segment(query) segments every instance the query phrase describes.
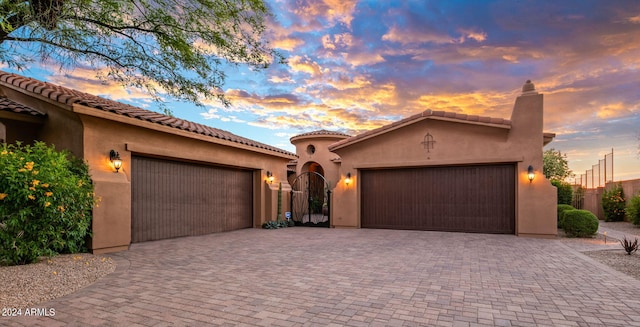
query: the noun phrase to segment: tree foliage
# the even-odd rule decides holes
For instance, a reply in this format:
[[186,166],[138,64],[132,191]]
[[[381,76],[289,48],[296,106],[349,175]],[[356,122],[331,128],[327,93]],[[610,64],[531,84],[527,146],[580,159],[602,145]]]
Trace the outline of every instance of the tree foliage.
[[21,70],[36,60],[52,60],[63,68],[86,67],[96,68],[98,78],[117,82],[126,87],[138,87],[144,89],[159,102],[163,93],[201,105],[203,99],[217,99],[228,106],[228,102],[221,91],[226,76],[220,67],[222,63],[246,64],[256,69],[265,69],[273,60],[283,61],[283,56],[271,48],[263,38],[266,26],[266,18],[271,14],[263,0],[139,0],[130,1],[110,0],[1,0],[0,5],[0,62]]
[[557,204],[571,205],[573,201],[573,190],[571,184],[557,179],[551,180],[551,184],[557,188]]
[[572,176],[572,172],[568,166],[568,161],[566,155],[552,148],[548,150],[544,151],[543,158],[543,172],[546,178],[550,180],[558,180],[562,181],[568,177]]

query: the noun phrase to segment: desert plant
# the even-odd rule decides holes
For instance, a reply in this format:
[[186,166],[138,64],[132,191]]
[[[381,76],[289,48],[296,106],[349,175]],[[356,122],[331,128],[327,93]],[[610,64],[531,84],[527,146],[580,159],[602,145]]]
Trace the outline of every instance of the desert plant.
[[626,212],[629,219],[634,225],[640,225],[640,193],[639,193],[634,196],[634,197],[630,199],[628,206],[627,204]]
[[558,180],[553,180],[552,179],[551,184],[557,188],[557,202],[558,204],[562,204],[571,205],[572,203],[573,197],[573,193],[572,186],[568,183]]
[[323,201],[324,200],[318,197],[314,197],[312,198],[311,207],[312,213],[321,213],[322,211]]
[[275,229],[279,228],[279,223],[275,221],[268,221],[262,224],[262,228],[267,229]]
[[90,234],[91,211],[95,203],[93,188],[86,164],[65,151],[57,151],[41,142],[37,142],[33,145],[0,145],[0,265],[25,264],[35,262],[39,256],[50,256],[60,253],[73,253],[86,250],[85,238]]
[[276,229],[289,227],[289,223],[288,222],[283,220],[284,221],[268,221],[262,224],[262,228],[267,229]]
[[625,211],[625,206],[626,204],[623,190],[621,185],[619,184],[612,189],[604,192],[602,198],[602,204],[605,217],[605,221],[623,221],[626,214]]
[[278,222],[282,221],[282,184],[280,181],[279,185],[277,201],[277,220]]
[[633,242],[631,240],[627,240],[625,236],[624,239],[620,241],[621,244],[628,255],[630,255],[638,250],[639,244],[638,246],[638,241],[637,237]]
[[563,216],[564,220],[563,227],[568,236],[577,237],[586,237],[594,235],[597,232],[599,223],[598,219],[590,211],[584,210],[579,210],[567,210],[563,212]]
[[557,227],[563,229],[564,223],[564,217],[563,215],[565,211],[569,210],[573,210],[577,209],[570,205],[564,204],[558,204],[557,207]]

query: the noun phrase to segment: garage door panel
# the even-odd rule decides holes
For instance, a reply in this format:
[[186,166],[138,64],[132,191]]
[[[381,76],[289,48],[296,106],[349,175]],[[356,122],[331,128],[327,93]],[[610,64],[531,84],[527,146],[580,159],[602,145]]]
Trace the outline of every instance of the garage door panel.
[[251,171],[150,158],[134,156],[132,160],[132,242],[138,242],[185,236],[200,235],[251,227],[253,211],[253,179]]
[[373,170],[364,170],[360,173],[362,177],[361,192],[361,226],[367,228],[384,228],[453,231],[497,233],[514,233],[515,229],[514,219],[515,195],[515,169],[513,164],[501,165],[457,167],[438,167],[403,169]]

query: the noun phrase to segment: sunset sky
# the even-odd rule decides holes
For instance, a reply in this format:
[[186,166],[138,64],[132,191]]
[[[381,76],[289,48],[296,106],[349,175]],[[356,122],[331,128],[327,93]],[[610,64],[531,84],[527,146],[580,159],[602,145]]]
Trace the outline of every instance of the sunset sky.
[[[288,64],[275,64],[265,71],[256,72],[244,67],[228,69],[225,91],[232,103],[229,109],[212,102],[204,109],[183,103],[170,104],[175,116],[220,128],[245,137],[293,151],[289,138],[298,134],[319,129],[335,130],[354,135],[428,109],[509,118],[514,102],[526,80],[530,79],[544,96],[545,116],[545,131],[556,133],[557,137],[548,147],[566,152],[572,171],[582,174],[613,148],[615,153],[615,180],[640,178],[640,7],[640,1],[527,1],[515,0],[493,1],[421,1],[267,0],[276,16],[269,23],[268,40],[288,58]],[[18,73],[153,110],[156,106],[146,94],[114,85],[105,86],[96,81],[93,69],[87,67],[60,73],[56,65],[32,68]]]

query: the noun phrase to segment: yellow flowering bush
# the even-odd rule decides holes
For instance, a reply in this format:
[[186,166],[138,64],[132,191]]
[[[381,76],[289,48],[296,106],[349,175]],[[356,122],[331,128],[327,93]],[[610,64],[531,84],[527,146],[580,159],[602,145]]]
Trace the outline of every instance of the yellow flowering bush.
[[87,165],[66,151],[56,151],[54,147],[37,141],[34,145],[0,145],[0,265],[26,264],[36,261],[38,257],[54,255],[58,253],[74,253],[86,250],[86,239],[90,232],[91,211],[95,203],[95,199]]
[[626,214],[625,210],[626,202],[624,192],[620,183],[613,188],[604,192],[602,196],[602,204],[605,217],[605,221],[623,221]]

